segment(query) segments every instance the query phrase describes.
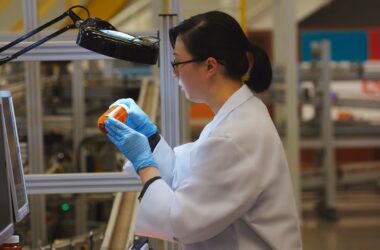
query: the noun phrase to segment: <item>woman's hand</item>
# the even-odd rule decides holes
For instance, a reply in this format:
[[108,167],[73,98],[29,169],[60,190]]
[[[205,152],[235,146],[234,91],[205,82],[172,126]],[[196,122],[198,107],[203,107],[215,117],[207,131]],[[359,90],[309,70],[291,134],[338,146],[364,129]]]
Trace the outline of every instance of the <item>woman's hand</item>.
[[151,167],[149,166],[158,168],[158,165],[155,161],[151,152],[148,140],[146,136],[134,130],[128,126],[111,117],[109,117],[105,122],[105,126],[107,133],[108,137],[114,145],[118,148],[120,152],[130,160],[134,167],[137,173],[144,168]]
[[125,124],[138,132],[143,134],[149,138],[150,137],[156,133],[157,133],[157,129],[156,125],[152,123],[152,122],[149,118],[134,101],[134,100],[130,98],[126,98],[124,99],[120,99],[115,102],[110,106],[113,106],[118,104],[125,105],[128,109],[128,116],[127,120]]

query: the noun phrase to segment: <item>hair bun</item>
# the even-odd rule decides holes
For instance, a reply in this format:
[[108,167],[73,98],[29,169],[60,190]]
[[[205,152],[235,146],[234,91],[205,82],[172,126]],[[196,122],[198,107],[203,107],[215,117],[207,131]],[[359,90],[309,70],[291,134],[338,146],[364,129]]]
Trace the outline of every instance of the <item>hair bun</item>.
[[262,92],[268,89],[272,81],[272,70],[270,61],[266,51],[256,45],[251,44],[251,51],[253,55],[253,66],[249,74],[249,78],[246,83],[252,90],[258,93]]

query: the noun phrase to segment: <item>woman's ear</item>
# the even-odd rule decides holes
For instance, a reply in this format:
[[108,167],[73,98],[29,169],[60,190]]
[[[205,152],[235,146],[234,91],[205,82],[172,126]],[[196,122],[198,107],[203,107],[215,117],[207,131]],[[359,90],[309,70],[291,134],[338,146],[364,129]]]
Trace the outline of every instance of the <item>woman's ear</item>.
[[214,58],[212,57],[208,57],[206,61],[207,73],[214,74],[216,71],[218,64],[217,60]]

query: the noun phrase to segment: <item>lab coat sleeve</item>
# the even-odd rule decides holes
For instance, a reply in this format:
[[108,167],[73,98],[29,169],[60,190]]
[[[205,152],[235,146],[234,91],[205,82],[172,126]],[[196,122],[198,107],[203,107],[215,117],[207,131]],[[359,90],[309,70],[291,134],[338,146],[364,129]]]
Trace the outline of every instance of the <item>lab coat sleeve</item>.
[[252,164],[260,164],[260,162],[254,163],[245,154],[238,145],[228,138],[213,137],[200,142],[190,153],[191,174],[174,192],[162,181],[156,181],[149,187],[142,200],[139,209],[135,233],[170,240],[177,240],[184,244],[204,241],[220,233],[241,216],[250,208],[260,192],[259,176]]
[[142,199],[138,210],[135,231],[135,235],[145,236],[162,239],[164,240],[173,241],[173,229],[171,224],[169,220],[170,218],[170,208],[174,198],[173,191],[164,180],[160,179],[153,182],[149,187],[145,193]]
[[[162,179],[170,186],[172,185],[173,177],[173,172],[175,159],[175,155],[172,149],[162,137],[161,138],[159,142],[156,146],[153,152],[153,156],[159,167],[159,171]],[[132,162],[128,161],[124,164],[123,168],[125,172],[134,177],[140,178],[139,177],[139,176],[133,167]]]
[[170,186],[172,186],[175,157],[173,150],[167,143],[161,135],[161,138],[159,142],[156,146],[153,152],[153,156],[156,162],[158,163],[159,169],[160,174],[163,180]]

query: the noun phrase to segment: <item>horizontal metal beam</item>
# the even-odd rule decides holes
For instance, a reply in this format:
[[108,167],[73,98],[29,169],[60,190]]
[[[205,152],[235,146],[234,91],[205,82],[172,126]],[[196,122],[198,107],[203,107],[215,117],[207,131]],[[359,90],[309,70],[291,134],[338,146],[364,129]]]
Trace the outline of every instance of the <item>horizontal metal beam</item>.
[[374,99],[356,99],[340,98],[336,98],[338,99],[334,100],[334,106],[354,107],[359,108],[369,108],[378,109],[380,106],[380,98],[376,100]]
[[[380,147],[380,138],[378,137],[362,137],[360,138],[348,138],[342,139],[344,138],[335,139],[333,143],[333,146],[337,148],[363,148],[376,147]],[[325,146],[322,141],[323,140],[317,139],[302,139],[300,143],[302,149],[303,148],[321,148]]]
[[[341,177],[337,178],[337,185],[341,187],[345,187],[346,188],[350,186],[361,185],[366,184],[377,183],[380,178],[380,171],[376,170],[371,170],[369,171],[365,171],[353,173],[343,173]],[[321,189],[325,184],[325,178],[323,174],[316,173],[314,176],[310,173],[307,175],[302,175],[302,189],[304,190]]]
[[61,174],[35,174],[25,175],[26,189],[28,194],[51,194],[74,193],[97,193],[120,192],[140,191],[142,186],[140,181],[137,177],[133,177],[126,173],[114,172],[116,173],[83,173]]

